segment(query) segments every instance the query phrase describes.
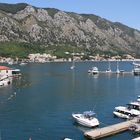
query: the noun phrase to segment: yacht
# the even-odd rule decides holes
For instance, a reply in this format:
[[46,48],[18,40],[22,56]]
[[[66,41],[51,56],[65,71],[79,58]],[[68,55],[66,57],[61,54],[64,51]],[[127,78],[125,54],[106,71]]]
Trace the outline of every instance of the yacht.
[[135,117],[140,115],[140,96],[138,96],[136,101],[129,102],[126,107],[122,106],[115,107],[115,111],[112,113],[115,115],[122,118],[126,118],[127,119],[131,117]]
[[137,96],[137,101],[140,102],[140,95]]
[[140,104],[139,100],[138,102],[139,98],[137,98],[137,101],[130,102],[128,105],[128,108],[131,109],[135,109],[139,111],[140,111]]
[[140,115],[140,111],[139,111],[135,109],[130,109],[127,107],[121,106],[117,106],[119,107],[115,107],[115,111],[113,111],[113,114],[118,117],[126,119],[128,119],[132,117],[136,117],[136,116]]
[[82,113],[73,113],[72,116],[76,122],[84,126],[89,127],[94,127],[99,125],[99,121],[98,120],[95,116],[96,114],[92,111],[86,111],[81,114]]
[[134,75],[140,75],[140,67],[134,67],[133,71]]
[[98,74],[99,72],[98,68],[96,67],[92,67],[92,69],[87,71],[89,72],[88,73],[94,74]]

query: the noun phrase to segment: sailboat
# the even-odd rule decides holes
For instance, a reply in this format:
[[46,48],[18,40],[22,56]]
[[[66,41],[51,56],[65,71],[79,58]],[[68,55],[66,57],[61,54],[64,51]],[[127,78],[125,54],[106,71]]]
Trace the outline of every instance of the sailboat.
[[117,67],[116,74],[120,74],[119,65],[118,60],[117,62]]
[[74,55],[74,51],[72,54],[72,67],[71,65],[70,69],[74,69],[75,67]]
[[112,72],[111,69],[110,65],[110,61],[107,62],[109,62],[108,66],[108,70],[107,68],[106,73],[108,73]]

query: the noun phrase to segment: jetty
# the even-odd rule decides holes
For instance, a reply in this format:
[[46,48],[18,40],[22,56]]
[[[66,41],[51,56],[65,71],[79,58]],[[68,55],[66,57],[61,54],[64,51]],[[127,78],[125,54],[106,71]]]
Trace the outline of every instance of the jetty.
[[137,119],[132,119],[134,120],[130,120],[116,124],[101,128],[99,128],[92,130],[86,131],[84,134],[84,136],[88,138],[93,140],[98,139],[112,135],[128,130],[130,126],[134,123],[137,123]]

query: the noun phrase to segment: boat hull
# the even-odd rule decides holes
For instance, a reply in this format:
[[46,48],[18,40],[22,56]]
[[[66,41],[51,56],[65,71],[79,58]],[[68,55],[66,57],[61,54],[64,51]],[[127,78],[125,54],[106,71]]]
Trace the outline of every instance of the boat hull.
[[114,111],[113,114],[118,117],[120,118],[129,119],[130,117],[128,115],[124,114]]
[[81,118],[81,114],[72,114],[73,119],[79,124],[84,126],[87,127],[95,127],[99,125],[99,121],[95,118],[94,118],[90,120],[91,119],[86,119],[82,117]]

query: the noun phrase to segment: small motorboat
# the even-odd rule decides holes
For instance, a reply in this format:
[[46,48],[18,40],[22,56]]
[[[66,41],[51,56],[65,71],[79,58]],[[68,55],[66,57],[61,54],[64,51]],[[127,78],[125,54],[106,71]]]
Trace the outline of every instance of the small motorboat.
[[138,95],[137,100],[139,103],[140,101],[140,95]]
[[84,126],[89,127],[95,127],[99,125],[99,121],[98,120],[95,116],[96,114],[92,111],[86,111],[81,114],[82,113],[73,113],[72,116],[76,122]]
[[67,138],[62,139],[65,140],[72,140],[74,139]]
[[88,73],[94,74],[98,74],[99,72],[98,68],[96,67],[92,67],[92,69],[87,71],[89,72]]

